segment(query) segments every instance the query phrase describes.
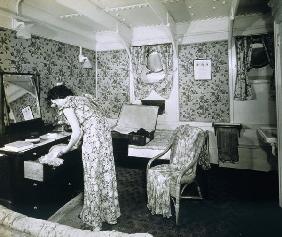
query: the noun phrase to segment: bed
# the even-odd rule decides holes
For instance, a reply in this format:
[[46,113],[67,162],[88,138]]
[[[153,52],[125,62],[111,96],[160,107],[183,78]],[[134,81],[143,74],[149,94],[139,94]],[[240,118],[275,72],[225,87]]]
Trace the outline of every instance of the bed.
[[[172,130],[155,130],[154,137],[154,139],[150,141],[150,142],[143,146],[131,145],[128,146],[128,156],[130,157],[134,157],[151,158],[160,153],[164,151],[165,149],[169,144],[170,138],[171,138],[174,131]],[[163,159],[169,159],[170,155],[170,150],[169,152],[165,154],[162,158]]]
[[0,236],[3,237],[51,237],[89,237],[152,237],[152,235],[147,233],[143,233],[129,234],[116,231],[100,231],[94,232],[87,230],[82,230],[53,222],[39,219],[32,218],[11,210],[5,207],[0,205]]

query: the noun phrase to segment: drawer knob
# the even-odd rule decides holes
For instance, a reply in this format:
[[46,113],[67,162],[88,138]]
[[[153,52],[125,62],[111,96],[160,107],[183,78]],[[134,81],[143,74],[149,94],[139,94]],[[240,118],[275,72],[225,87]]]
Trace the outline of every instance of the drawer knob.
[[36,206],[34,206],[33,209],[36,210],[39,208]]
[[33,185],[35,188],[38,184],[37,183],[33,183]]
[[72,186],[72,183],[70,182],[68,182],[68,186]]
[[38,154],[35,152],[31,154],[35,155],[33,156],[36,156]]

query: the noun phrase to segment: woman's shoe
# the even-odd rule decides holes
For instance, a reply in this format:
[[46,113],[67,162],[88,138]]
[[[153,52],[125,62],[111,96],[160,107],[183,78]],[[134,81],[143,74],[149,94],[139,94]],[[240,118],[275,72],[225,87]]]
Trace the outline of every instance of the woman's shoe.
[[111,221],[107,222],[108,224],[113,225],[117,224],[117,223],[116,219],[115,221]]
[[98,232],[96,231],[101,231],[102,228],[100,227],[91,227],[91,231]]
[[100,226],[92,226],[88,224],[84,223],[82,223],[80,227],[80,229],[84,230],[99,231],[103,228]]
[[85,230],[91,230],[92,227],[90,225],[83,223],[80,225],[80,229]]

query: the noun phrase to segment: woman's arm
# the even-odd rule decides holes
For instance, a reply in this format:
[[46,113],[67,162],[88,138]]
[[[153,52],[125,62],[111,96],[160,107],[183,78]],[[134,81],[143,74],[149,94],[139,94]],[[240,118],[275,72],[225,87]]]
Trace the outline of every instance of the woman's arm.
[[63,149],[60,155],[61,155],[70,151],[73,146],[79,141],[81,133],[80,125],[77,117],[74,111],[75,110],[71,108],[67,108],[62,110],[71,127],[72,131],[71,137],[69,142],[67,146]]

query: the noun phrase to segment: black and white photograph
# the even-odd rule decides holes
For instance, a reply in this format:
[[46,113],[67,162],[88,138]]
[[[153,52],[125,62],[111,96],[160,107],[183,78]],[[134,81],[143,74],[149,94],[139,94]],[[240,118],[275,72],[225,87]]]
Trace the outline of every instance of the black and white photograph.
[[0,0],[0,237],[249,237],[282,236],[282,0]]

